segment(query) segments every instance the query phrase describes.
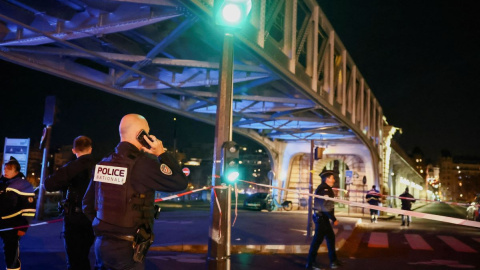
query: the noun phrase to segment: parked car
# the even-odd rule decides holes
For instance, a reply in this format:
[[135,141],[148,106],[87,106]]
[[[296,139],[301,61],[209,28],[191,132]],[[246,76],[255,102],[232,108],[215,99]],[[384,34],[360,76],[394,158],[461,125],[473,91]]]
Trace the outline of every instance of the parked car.
[[244,209],[251,209],[258,210],[267,209],[267,207],[268,201],[267,203],[269,193],[254,193],[245,198],[243,206],[244,206]]

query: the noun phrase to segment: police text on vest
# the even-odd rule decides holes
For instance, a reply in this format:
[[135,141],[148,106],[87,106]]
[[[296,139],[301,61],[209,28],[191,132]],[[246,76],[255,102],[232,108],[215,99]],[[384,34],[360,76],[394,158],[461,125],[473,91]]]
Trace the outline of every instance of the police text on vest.
[[102,165],[99,164],[95,166],[94,181],[113,184],[119,185],[123,185],[126,181],[127,175],[127,168],[121,167]]

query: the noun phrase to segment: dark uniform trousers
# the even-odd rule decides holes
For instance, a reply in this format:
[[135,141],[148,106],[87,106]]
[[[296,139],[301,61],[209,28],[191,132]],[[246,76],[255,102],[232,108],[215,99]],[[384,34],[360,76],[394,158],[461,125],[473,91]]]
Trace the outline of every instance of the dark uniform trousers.
[[75,213],[75,212],[66,215],[64,219],[64,243],[67,256],[67,266],[69,270],[80,270],[91,269],[89,258],[90,248],[94,241],[94,235],[90,220],[82,213]]
[[315,233],[310,247],[309,254],[307,260],[307,264],[311,265],[315,263],[319,248],[325,237],[327,246],[330,263],[337,260],[335,248],[335,236],[331,223],[330,225],[330,221],[327,216],[321,215],[315,223]]
[[115,270],[119,269],[140,270],[145,270],[145,262],[135,262],[132,260],[134,251],[132,247],[132,241],[122,240],[124,239],[119,239],[113,236],[104,236],[97,236],[95,240],[95,251],[97,264],[95,268],[97,270]]
[[15,269],[20,267],[19,252],[19,241],[18,230],[7,230],[9,231],[4,231],[0,232],[0,236],[3,240],[4,246],[4,250],[5,262],[8,270],[9,269]]

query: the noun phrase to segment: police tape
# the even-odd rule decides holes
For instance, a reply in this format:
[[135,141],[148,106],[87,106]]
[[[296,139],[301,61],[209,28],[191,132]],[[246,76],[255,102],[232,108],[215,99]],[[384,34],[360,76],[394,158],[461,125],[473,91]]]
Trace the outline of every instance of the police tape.
[[[269,188],[282,190],[302,195],[330,200],[355,207],[361,207],[369,209],[373,209],[386,212],[417,217],[449,223],[480,228],[480,222],[442,216],[398,209],[367,204],[348,201],[340,199],[334,198],[302,192],[295,190],[276,187],[269,185],[261,184],[244,180],[237,180],[239,181],[255,185]],[[220,216],[223,214],[216,194],[215,189],[224,189],[228,187],[224,186],[210,186],[185,192],[157,199],[155,199],[155,202],[159,202],[166,201],[181,197],[190,194],[206,190],[213,189],[217,207],[218,207]],[[63,221],[63,218],[59,219],[25,225],[15,227],[0,229],[0,232],[4,231],[28,228]],[[237,193],[237,188],[235,184],[235,189]],[[237,216],[235,212],[235,221]],[[219,225],[220,228],[221,223]]]
[[205,190],[211,189],[212,188],[216,188],[215,186],[211,186],[209,187],[205,187],[198,189],[185,192],[169,196],[157,199],[155,199],[155,202],[160,202],[170,200],[184,196],[190,194]]
[[377,210],[396,214],[416,217],[426,219],[433,220],[459,225],[480,228],[480,222],[457,218],[443,216],[431,214],[405,210],[387,207],[371,205],[370,204],[354,202],[336,198],[331,198],[331,197],[312,194],[295,190],[276,187],[269,185],[261,184],[248,181],[244,180],[239,180],[239,181],[259,186],[281,190],[299,194],[302,195],[329,200],[351,206]]
[[[40,226],[63,221],[63,218],[59,219],[57,219],[43,222],[28,224],[30,225],[25,225],[13,227],[8,228],[0,229],[0,232],[4,231],[17,230],[26,229],[30,227]],[[165,197],[157,199],[155,199],[155,202],[158,202],[170,200],[187,195],[193,193],[214,188],[224,188],[221,186],[217,187],[215,186],[212,186],[208,187],[203,187],[203,188],[190,191],[178,194]]]
[[31,227],[39,226],[49,224],[63,221],[63,218],[59,219],[57,219],[43,222],[35,223],[32,224],[19,226],[13,227],[8,228],[0,229],[0,232],[4,231],[15,230],[25,229]]
[[[445,201],[441,201],[424,199],[417,198],[399,197],[391,195],[384,195],[380,193],[376,193],[380,196],[390,198],[399,199],[403,199],[421,201],[431,203],[441,203],[453,205],[464,206],[469,206],[472,204],[467,203],[449,202]],[[353,191],[356,192],[361,192],[366,194],[369,191],[359,190],[348,190],[337,188],[331,188],[334,190],[341,191],[345,193],[348,193]],[[480,205],[476,204],[475,207],[479,207]]]
[[[214,198],[220,215],[218,227],[220,228],[221,226],[222,214],[222,210],[215,189],[222,189],[229,188],[226,186],[221,185],[223,186],[213,186],[205,187],[198,189],[181,193],[161,198],[157,199],[155,199],[155,202],[160,202],[170,200],[188,195],[194,193],[210,189],[213,189]],[[218,237],[221,238],[221,230],[218,230]],[[236,207],[235,209],[235,217],[234,224],[237,216]]]

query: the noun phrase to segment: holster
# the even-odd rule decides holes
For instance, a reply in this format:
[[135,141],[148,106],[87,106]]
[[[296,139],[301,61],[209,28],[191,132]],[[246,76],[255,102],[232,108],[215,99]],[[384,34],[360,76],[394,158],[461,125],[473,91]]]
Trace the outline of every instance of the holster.
[[148,229],[144,226],[142,224],[142,226],[138,228],[135,236],[134,239],[133,247],[134,251],[133,260],[136,262],[143,262],[147,253],[149,248],[153,242],[154,236],[150,229]]
[[80,213],[83,211],[73,203],[67,200],[63,200],[59,202],[58,203],[58,209],[60,213],[66,216],[69,215],[76,213]]

